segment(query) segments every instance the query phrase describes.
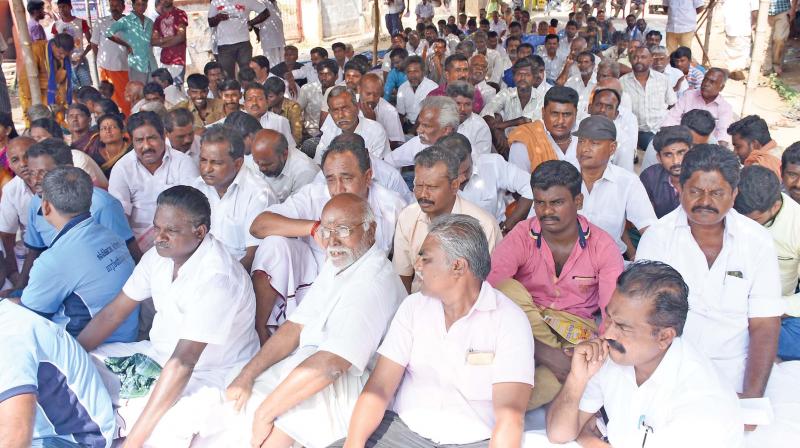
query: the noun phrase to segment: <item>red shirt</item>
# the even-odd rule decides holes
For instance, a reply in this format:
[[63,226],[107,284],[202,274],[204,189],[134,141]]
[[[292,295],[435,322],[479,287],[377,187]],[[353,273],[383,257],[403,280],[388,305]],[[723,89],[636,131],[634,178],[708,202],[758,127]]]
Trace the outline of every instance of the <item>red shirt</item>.
[[[174,8],[168,13],[158,16],[154,23],[154,33],[158,33],[163,38],[172,37],[178,33],[179,28],[184,28],[184,31],[188,26],[188,18],[186,13],[182,9]],[[160,59],[161,63],[169,65],[185,65],[186,41],[182,43],[171,47],[162,48]]]

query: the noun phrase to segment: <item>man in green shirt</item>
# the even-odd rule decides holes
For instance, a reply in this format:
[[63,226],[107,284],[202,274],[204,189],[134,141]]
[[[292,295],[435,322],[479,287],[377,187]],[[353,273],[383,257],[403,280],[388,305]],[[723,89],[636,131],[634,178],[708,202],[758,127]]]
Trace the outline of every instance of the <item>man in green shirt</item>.
[[150,81],[150,73],[158,68],[152,50],[152,39],[154,22],[144,15],[147,7],[147,0],[132,0],[132,14],[123,17],[108,28],[106,36],[112,41],[126,48],[128,52],[129,81],[138,81],[146,83]]

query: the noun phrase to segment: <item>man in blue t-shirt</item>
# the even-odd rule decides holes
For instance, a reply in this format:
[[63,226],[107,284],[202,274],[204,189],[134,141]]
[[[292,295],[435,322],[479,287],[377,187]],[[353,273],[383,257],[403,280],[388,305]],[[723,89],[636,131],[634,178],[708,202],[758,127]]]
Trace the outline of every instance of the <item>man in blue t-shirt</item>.
[[90,357],[76,341],[56,325],[9,301],[0,299],[0,402],[0,443],[4,446],[45,446],[101,448],[110,447],[115,430],[115,421],[111,399]]
[[[123,240],[111,231],[96,222],[90,212],[93,186],[89,175],[76,167],[62,166],[54,169],[45,176],[41,184],[41,215],[57,232],[48,249],[40,255],[31,270],[28,284],[22,292],[21,304],[65,328],[75,338],[93,317],[117,296],[133,271],[135,264]],[[105,342],[135,342],[138,330],[138,308],[109,336]]]
[[[44,219],[41,213],[41,185],[45,174],[59,166],[73,166],[71,149],[61,140],[52,138],[44,140],[33,145],[28,149],[27,154],[35,194],[31,199],[28,212],[29,223],[24,235],[24,243],[28,250],[18,282],[13,285],[18,291],[14,294],[4,290],[6,296],[18,296],[18,292],[27,285],[31,267],[40,254],[50,246],[57,233],[56,229]],[[141,252],[136,242],[120,202],[104,190],[94,187],[93,191],[90,211],[95,222],[100,224],[113,232],[125,242],[131,255],[136,263],[141,257]]]

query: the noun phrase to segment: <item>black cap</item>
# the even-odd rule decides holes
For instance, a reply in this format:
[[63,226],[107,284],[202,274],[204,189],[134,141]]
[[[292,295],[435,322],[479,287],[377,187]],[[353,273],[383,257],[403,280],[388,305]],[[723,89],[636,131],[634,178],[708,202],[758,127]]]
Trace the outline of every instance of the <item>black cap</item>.
[[581,121],[578,130],[572,133],[574,136],[597,140],[616,140],[617,135],[615,123],[606,117],[601,115],[594,115],[588,117]]

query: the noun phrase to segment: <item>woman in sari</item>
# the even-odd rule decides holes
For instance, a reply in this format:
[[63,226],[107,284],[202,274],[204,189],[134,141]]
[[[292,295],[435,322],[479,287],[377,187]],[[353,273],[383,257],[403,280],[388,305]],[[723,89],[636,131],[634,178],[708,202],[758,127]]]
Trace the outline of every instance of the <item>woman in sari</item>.
[[117,161],[130,150],[131,144],[129,139],[124,130],[124,123],[120,114],[107,114],[100,117],[97,122],[99,130],[99,136],[101,144],[99,150],[91,156],[99,166],[106,176],[109,176],[112,168]]
[[8,144],[10,140],[17,137],[18,135],[15,129],[11,114],[4,112],[0,112],[0,188],[1,188],[14,177],[14,172],[11,170],[7,154]]

